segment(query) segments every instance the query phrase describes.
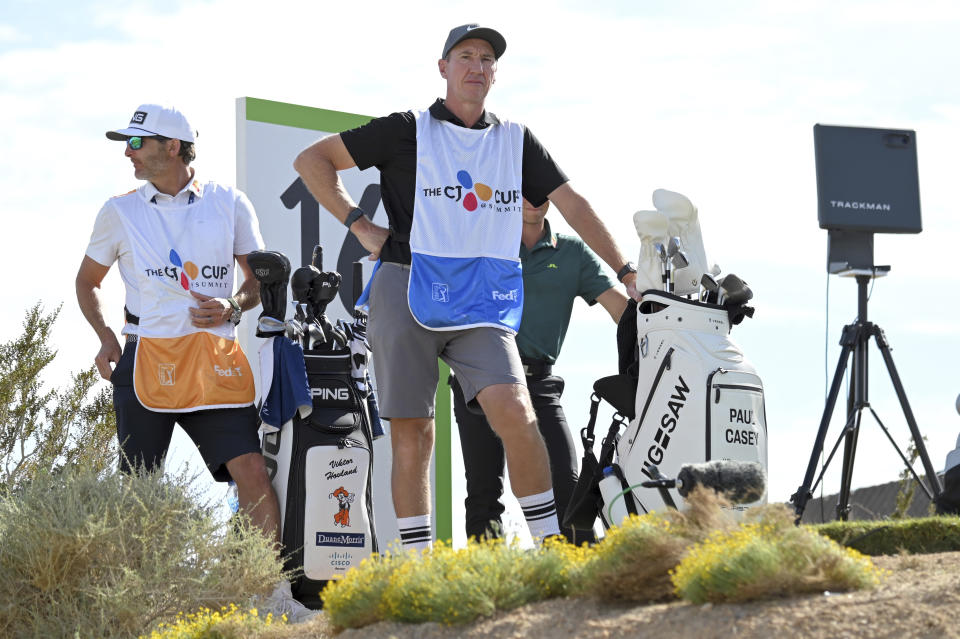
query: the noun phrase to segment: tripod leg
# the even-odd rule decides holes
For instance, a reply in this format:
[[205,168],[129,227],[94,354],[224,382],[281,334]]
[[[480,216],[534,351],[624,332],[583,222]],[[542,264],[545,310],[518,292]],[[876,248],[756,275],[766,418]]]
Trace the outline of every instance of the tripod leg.
[[803,482],[796,492],[791,497],[790,501],[794,506],[796,514],[796,523],[800,523],[806,504],[812,496],[810,490],[817,465],[818,458],[822,452],[826,436],[852,348],[855,340],[847,340],[847,331],[852,327],[848,326],[844,328],[844,337],[841,341],[843,346],[839,358],[814,445]]
[[934,497],[928,488],[924,484],[913,468],[911,463],[892,437],[889,431],[872,408],[870,408],[871,413],[892,446],[897,452],[907,469],[930,500],[933,501]]
[[837,520],[847,521],[850,510],[849,503],[852,474],[862,414],[860,408],[855,408],[855,414],[850,416],[853,420],[853,425],[847,431],[845,435],[844,450],[840,489],[836,509]]
[[882,355],[912,436],[917,451],[921,459],[935,503],[943,493],[938,476],[931,462],[905,392],[895,366],[885,335],[879,326],[874,325],[873,335]]

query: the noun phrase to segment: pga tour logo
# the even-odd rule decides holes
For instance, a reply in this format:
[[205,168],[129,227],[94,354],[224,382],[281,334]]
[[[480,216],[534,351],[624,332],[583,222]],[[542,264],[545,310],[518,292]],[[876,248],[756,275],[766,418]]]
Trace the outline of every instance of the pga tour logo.
[[499,291],[492,291],[492,296],[493,300],[500,301],[518,301],[519,297],[519,289],[513,289],[507,292]]
[[436,302],[441,302],[445,303],[449,302],[449,287],[447,283],[433,282],[432,285],[432,300]]

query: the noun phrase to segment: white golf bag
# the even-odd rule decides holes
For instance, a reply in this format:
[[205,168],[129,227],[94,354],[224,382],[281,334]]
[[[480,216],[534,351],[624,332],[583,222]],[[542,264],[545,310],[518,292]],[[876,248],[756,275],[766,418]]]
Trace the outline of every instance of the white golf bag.
[[[765,475],[767,468],[767,434],[762,381],[729,335],[732,318],[752,313],[752,309],[725,307],[686,299],[655,290],[647,290],[641,304],[628,306],[618,330],[621,374],[596,381],[590,423],[581,432],[584,454],[580,478],[563,524],[582,529],[591,528],[599,513],[605,528],[618,524],[629,514],[639,514],[668,507],[683,508],[683,500],[676,488],[664,489],[646,488],[642,484],[651,480],[677,477],[682,465],[718,460],[760,463]],[[608,401],[617,411],[597,458],[593,451],[595,422],[600,399]],[[731,506],[737,512],[766,501],[766,492],[755,502]],[[635,342],[623,340],[636,325]]]
[[[765,471],[767,467],[767,435],[762,381],[737,345],[729,338],[730,326],[727,308],[671,296],[657,291],[647,291],[638,313],[638,384],[634,417],[617,441],[615,460],[639,513],[666,507],[660,492],[636,487],[658,472],[667,477],[676,477],[681,465],[718,459],[760,463]],[[676,506],[682,505],[682,499],[674,487],[669,494]],[[739,510],[767,501],[765,493],[762,499],[751,504],[734,505]]]

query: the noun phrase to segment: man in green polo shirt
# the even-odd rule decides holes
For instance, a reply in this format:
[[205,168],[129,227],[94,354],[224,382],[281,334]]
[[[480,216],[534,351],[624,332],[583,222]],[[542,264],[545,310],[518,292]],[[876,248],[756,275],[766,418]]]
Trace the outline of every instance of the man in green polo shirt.
[[[516,340],[527,377],[526,381],[549,456],[558,518],[562,523],[565,510],[577,481],[577,462],[573,442],[560,401],[565,381],[552,373],[552,367],[559,355],[570,319],[575,298],[582,297],[590,306],[598,302],[617,323],[629,299],[604,272],[599,258],[577,237],[551,232],[546,216],[549,200],[536,208],[524,198],[522,241],[520,256],[523,267],[524,304],[521,323]],[[479,408],[467,407],[461,390],[455,379],[452,383],[455,413],[459,429],[467,487],[465,524],[468,537],[501,536],[502,532],[504,455],[502,444],[490,427]],[[563,528],[563,535],[572,543],[593,542],[596,538],[590,533]]]

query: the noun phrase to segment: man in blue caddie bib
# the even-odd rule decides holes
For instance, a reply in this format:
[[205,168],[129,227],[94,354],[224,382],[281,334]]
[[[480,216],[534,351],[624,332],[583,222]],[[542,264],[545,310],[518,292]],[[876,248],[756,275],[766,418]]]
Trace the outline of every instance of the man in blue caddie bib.
[[[455,372],[467,402],[478,402],[504,446],[510,480],[534,539],[559,533],[547,453],[536,422],[514,338],[524,302],[519,253],[524,198],[538,206],[549,199],[586,243],[613,269],[635,298],[635,268],[624,259],[617,245],[587,201],[570,187],[566,177],[528,128],[485,111],[484,103],[507,43],[500,32],[471,23],[451,30],[437,66],[447,85],[446,96],[423,111],[398,112],[314,143],[299,155],[294,166],[318,202],[345,224],[380,261],[371,285],[369,334],[376,357],[382,417],[390,420],[393,452],[392,491],[403,545],[422,549],[431,545],[429,471],[434,435],[434,400],[438,379],[438,356]],[[382,196],[390,228],[378,227],[348,196],[336,172],[355,167],[380,169]]]

